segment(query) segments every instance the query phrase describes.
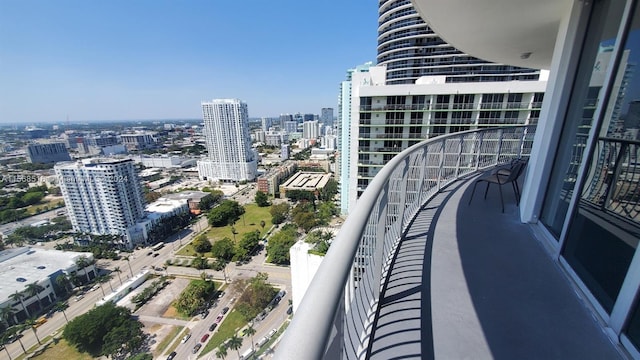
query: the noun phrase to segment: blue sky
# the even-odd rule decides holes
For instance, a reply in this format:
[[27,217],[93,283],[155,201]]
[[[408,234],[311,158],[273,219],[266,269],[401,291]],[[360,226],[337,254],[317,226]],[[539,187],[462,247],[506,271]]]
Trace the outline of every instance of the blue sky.
[[373,1],[238,0],[234,1],[212,0],[110,0],[106,1],[66,0],[0,0],[0,122],[17,124],[47,121],[69,121],[193,118],[200,117],[200,101],[216,98],[238,98],[247,102],[251,117],[276,116],[282,113],[319,113],[322,107],[336,107],[339,82],[343,80],[347,69],[367,61],[375,61],[377,28],[377,3]]

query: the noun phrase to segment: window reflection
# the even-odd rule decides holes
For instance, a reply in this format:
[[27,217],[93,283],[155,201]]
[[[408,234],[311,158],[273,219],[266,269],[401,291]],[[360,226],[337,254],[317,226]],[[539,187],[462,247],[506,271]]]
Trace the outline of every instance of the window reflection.
[[[594,155],[588,162],[588,171],[576,214],[569,229],[563,255],[606,311],[611,311],[622,286],[640,238],[640,194],[638,184],[640,180],[640,143],[637,138],[640,118],[640,79],[635,67],[640,61],[640,30],[634,25],[624,45],[614,76],[613,87],[604,112],[603,123],[598,134]],[[613,55],[611,43],[600,47],[597,58],[590,88],[602,86],[605,77],[595,76],[599,70],[598,65],[608,62]],[[633,19],[637,22],[637,10]],[[593,82],[601,77],[603,81]]]

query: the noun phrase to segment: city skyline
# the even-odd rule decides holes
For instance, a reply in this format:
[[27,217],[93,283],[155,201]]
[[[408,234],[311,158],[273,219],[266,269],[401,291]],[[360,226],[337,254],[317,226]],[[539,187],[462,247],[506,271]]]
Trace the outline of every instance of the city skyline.
[[245,4],[192,1],[185,3],[138,1],[133,3],[121,1],[93,4],[74,1],[25,3],[0,0],[0,124],[17,124],[60,122],[183,119],[200,118],[200,101],[213,98],[237,98],[251,104],[249,117],[276,117],[281,113],[320,113],[322,107],[336,107],[338,86],[347,68],[375,58],[377,7],[351,3],[301,3],[288,1],[272,4],[257,2]]

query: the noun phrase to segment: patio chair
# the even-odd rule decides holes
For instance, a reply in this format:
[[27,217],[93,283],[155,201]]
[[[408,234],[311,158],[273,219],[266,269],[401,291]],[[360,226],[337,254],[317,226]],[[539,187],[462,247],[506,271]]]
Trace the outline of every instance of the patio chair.
[[520,195],[519,187],[517,181],[526,166],[526,161],[517,159],[512,162],[510,169],[503,168],[482,176],[475,181],[471,196],[468,203],[470,205],[474,195],[478,183],[482,182],[486,182],[487,186],[485,190],[484,198],[486,199],[489,188],[492,183],[498,185],[499,193],[502,207],[502,211],[504,214],[504,204],[502,190],[502,185],[511,184],[516,198],[516,205],[519,205]]

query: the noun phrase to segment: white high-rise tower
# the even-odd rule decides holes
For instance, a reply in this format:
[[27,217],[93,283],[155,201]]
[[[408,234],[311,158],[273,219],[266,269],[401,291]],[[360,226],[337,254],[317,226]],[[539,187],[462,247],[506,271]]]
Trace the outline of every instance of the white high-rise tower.
[[54,168],[74,231],[105,235],[120,235],[124,245],[130,247],[137,241],[131,232],[133,228],[145,215],[144,200],[141,187],[131,159],[87,159],[80,162],[60,162]]
[[247,104],[237,99],[216,99],[209,102],[202,102],[202,106],[206,144],[208,152],[208,158],[197,162],[200,180],[211,180],[227,182],[248,181],[255,179],[257,170],[257,157],[251,146],[251,141],[249,133]]

